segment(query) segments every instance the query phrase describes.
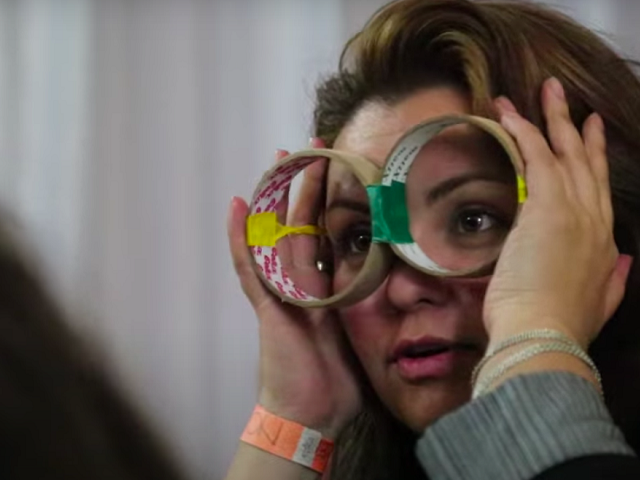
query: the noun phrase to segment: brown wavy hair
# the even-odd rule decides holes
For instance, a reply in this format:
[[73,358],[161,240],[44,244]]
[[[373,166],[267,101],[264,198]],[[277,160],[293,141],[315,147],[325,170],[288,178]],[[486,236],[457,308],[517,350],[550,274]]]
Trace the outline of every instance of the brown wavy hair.
[[[393,104],[422,89],[438,85],[447,85],[459,88],[470,96],[473,114],[493,117],[492,99],[502,94],[510,98],[522,114],[544,131],[545,127],[539,99],[541,85],[547,77],[556,76],[564,85],[574,123],[579,127],[594,110],[603,117],[607,132],[611,187],[615,214],[614,234],[619,251],[637,257],[640,249],[640,83],[634,72],[635,64],[622,58],[597,35],[566,16],[546,7],[523,2],[474,2],[467,0],[400,0],[381,8],[346,45],[341,56],[338,72],[319,84],[314,119],[314,134],[331,146],[339,133],[362,106],[370,101]],[[367,407],[339,439],[330,477],[337,480],[367,479],[425,478],[413,454],[415,436],[392,418],[365,383]],[[627,387],[640,379],[640,321],[636,318],[639,312],[640,262],[636,261],[632,269],[623,303],[591,348],[591,354],[602,372],[608,407],[632,447],[640,452],[640,389]]]

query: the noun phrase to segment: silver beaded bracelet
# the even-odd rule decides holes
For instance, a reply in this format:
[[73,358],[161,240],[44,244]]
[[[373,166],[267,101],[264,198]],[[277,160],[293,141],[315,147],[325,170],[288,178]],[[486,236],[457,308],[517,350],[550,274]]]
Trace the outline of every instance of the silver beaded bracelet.
[[571,345],[575,345],[575,342],[571,338],[559,331],[550,329],[533,329],[510,337],[501,342],[486,352],[484,356],[474,369],[472,373],[471,382],[472,386],[476,384],[479,373],[485,365],[497,355],[509,348],[520,344],[534,340],[554,340]]
[[507,358],[474,386],[472,397],[474,399],[485,393],[486,390],[498,379],[514,367],[540,354],[552,352],[565,353],[577,357],[587,364],[593,372],[601,392],[602,392],[602,385],[600,373],[591,359],[577,344],[573,343],[569,344],[565,342],[550,342],[552,343],[537,344],[520,351]]

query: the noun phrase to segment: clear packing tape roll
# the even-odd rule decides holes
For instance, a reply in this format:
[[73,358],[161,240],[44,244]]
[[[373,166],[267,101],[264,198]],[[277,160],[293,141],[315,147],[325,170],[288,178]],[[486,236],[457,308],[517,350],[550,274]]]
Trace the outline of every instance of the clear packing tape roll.
[[[485,118],[467,115],[450,115],[436,118],[417,125],[403,135],[391,150],[382,170],[365,158],[347,152],[330,149],[309,149],[289,155],[264,174],[253,195],[247,220],[247,241],[258,275],[270,291],[286,302],[309,308],[318,307],[340,308],[357,303],[373,293],[385,281],[395,255],[414,268],[429,275],[467,277],[486,275],[491,272],[497,260],[496,255],[471,268],[447,268],[427,254],[413,238],[411,230],[411,221],[407,207],[407,181],[411,167],[422,149],[443,130],[456,125],[465,124],[475,127],[495,139],[508,158],[514,171],[517,191],[517,213],[526,198],[526,186],[524,180],[524,164],[514,141],[498,123]],[[361,268],[348,285],[337,292],[328,292],[323,296],[306,287],[299,278],[291,279],[277,245],[280,240],[289,236],[306,235],[319,237],[326,233],[322,227],[315,225],[291,226],[279,221],[277,209],[288,193],[295,176],[321,157],[341,165],[354,175],[366,190],[370,207],[372,242]],[[321,275],[316,271],[308,275]]]

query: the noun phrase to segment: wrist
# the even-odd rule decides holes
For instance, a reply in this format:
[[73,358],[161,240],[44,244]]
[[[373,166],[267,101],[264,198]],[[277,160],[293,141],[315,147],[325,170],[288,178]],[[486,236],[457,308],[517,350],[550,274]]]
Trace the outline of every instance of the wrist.
[[[577,374],[597,384],[598,388],[602,393],[601,377],[598,369],[586,352],[571,337],[557,330],[547,328],[524,331],[501,340],[499,335],[488,348],[483,358],[476,366],[472,374],[473,398],[481,395],[515,375],[529,372],[553,370],[562,370]],[[585,372],[584,366],[589,367],[590,373]],[[580,361],[583,365],[575,364],[576,360]]]
[[260,405],[256,405],[251,417],[241,437],[241,441],[268,453],[322,474],[327,467],[334,447],[334,442],[323,436],[320,432],[270,412]]
[[534,330],[543,330],[547,329],[556,331],[561,333],[571,340],[582,349],[586,351],[591,343],[589,337],[577,335],[565,326],[564,322],[560,322],[551,317],[541,317],[532,318],[519,315],[515,315],[507,318],[495,318],[485,322],[489,339],[488,349],[512,337]]
[[317,480],[321,478],[321,474],[313,470],[253,446],[244,442],[240,442],[238,449],[226,477],[226,480],[254,479],[258,478],[262,480],[288,479],[305,480]]
[[[599,390],[600,386],[598,381],[592,369],[579,359],[569,354],[558,352],[546,352],[538,355],[519,364],[498,378],[487,388],[486,392],[494,390],[512,378],[522,375],[532,374],[555,371],[571,373],[580,376],[590,382]],[[503,356],[507,357],[508,353],[499,354],[487,364],[488,369],[492,368],[503,360]]]
[[[259,396],[258,403],[262,407],[269,412],[280,417],[299,424],[307,428],[320,432],[324,438],[335,440],[342,431],[344,427],[344,423],[339,420],[330,405],[324,404],[310,408],[309,403],[299,402],[297,404],[280,400],[271,395],[267,391],[262,391]],[[317,398],[314,402],[318,402]]]

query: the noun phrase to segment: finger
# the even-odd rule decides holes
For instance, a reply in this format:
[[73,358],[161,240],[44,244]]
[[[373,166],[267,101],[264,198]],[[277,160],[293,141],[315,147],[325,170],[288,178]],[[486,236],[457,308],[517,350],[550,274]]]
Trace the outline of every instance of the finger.
[[617,257],[616,264],[610,278],[607,290],[605,296],[605,321],[608,321],[613,315],[620,305],[625,293],[627,280],[633,263],[633,259],[630,255],[622,254]]
[[[277,210],[279,215],[278,217],[282,224],[285,222],[290,225],[306,225],[305,218],[311,216],[301,213],[303,212],[295,212],[295,205],[294,208],[294,212],[287,215],[288,206],[289,202],[290,186],[287,186],[284,192],[283,197]],[[319,137],[312,137],[309,142],[310,148],[324,148],[324,143]],[[278,149],[276,152],[276,162],[289,155],[289,151]],[[304,175],[318,175],[318,172],[314,172],[314,169],[320,169],[314,164],[305,169]],[[304,180],[301,189],[304,195],[305,188]],[[308,203],[309,200],[305,199],[304,198],[303,203]],[[313,196],[314,192],[309,192],[309,196]],[[281,216],[283,212],[286,213],[284,217]],[[295,204],[299,205],[299,201]],[[311,170],[307,172],[310,168]]]
[[320,158],[306,168],[303,174],[303,180],[301,184],[298,196],[290,214],[290,224],[295,225],[304,225],[316,223],[324,204],[324,185],[327,169],[327,159]]
[[[324,190],[324,183],[326,175],[327,165],[326,159],[319,159],[304,170],[302,183],[300,189],[300,194],[292,211],[290,217],[290,223],[293,225],[304,225],[316,222],[323,205],[324,199],[322,194]],[[320,139],[316,137],[312,137],[309,143],[311,148],[324,148],[324,142]]]
[[563,86],[556,78],[550,78],[543,85],[541,96],[542,105],[547,124],[547,133],[550,145],[561,166],[562,176],[567,186],[567,190],[571,193],[571,197],[578,201],[590,210],[594,208],[600,209],[595,179],[590,162],[587,156],[583,139],[573,123],[571,117]]
[[599,192],[601,212],[608,228],[613,228],[614,215],[612,204],[609,176],[609,169],[606,150],[606,139],[604,123],[599,114],[593,113],[584,122],[582,135],[584,140],[585,148],[595,179],[597,188]]
[[235,270],[245,294],[256,310],[270,296],[255,272],[252,258],[247,245],[246,236],[246,219],[249,209],[247,204],[242,198],[234,197],[230,204],[228,213],[227,224],[229,246]]
[[325,148],[325,146],[324,142],[321,138],[317,137],[311,137],[310,142],[309,141],[311,148]]
[[[314,148],[327,148],[324,142],[321,138],[317,137],[312,137],[310,140],[310,145]],[[322,209],[320,214],[318,218],[318,225],[324,226],[324,210]],[[327,160],[325,167],[324,177],[323,182],[326,182],[326,177],[327,175],[329,162]],[[325,200],[327,199],[323,199],[323,201]],[[326,189],[326,184],[325,187]]]
[[[305,169],[302,183],[299,192],[299,194],[289,218],[290,225],[318,225],[320,214],[324,206],[324,195],[327,164],[327,159],[319,159]],[[317,274],[316,263],[318,255],[319,243],[318,238],[312,235],[296,235],[289,238],[294,267],[310,274]],[[323,148],[324,144],[320,138],[310,138],[310,144],[311,148]]]
[[[282,197],[278,203],[275,208],[276,215],[279,223],[283,224],[286,222],[289,203],[289,186],[286,186],[283,192]],[[275,163],[277,163],[290,154],[287,150],[280,149],[276,149],[275,154]]]
[[[290,216],[286,215],[289,208],[289,201],[290,185],[287,185],[286,189],[282,195],[282,199],[279,203],[276,209],[280,223],[286,223],[293,225],[304,225],[300,223],[295,224]],[[319,137],[311,137],[308,144],[313,148],[324,148],[324,142]],[[287,150],[277,149],[276,152],[276,163],[290,154]]]
[[[281,260],[284,269],[297,287],[314,296],[321,298],[325,297],[327,288],[321,274],[316,267],[319,245],[317,236],[292,234],[278,240],[277,246]],[[293,226],[312,225],[318,225],[320,211],[324,205],[324,182],[326,166],[326,160],[321,159],[305,168],[297,198],[288,201],[291,206],[286,223]],[[312,138],[309,143],[312,148],[324,148],[324,143],[319,138]]]
[[499,117],[506,113],[519,113],[514,105],[507,97],[501,96],[496,98],[493,102]]
[[541,95],[541,101],[547,125],[547,132],[550,145],[553,151],[560,160],[582,160],[584,157],[584,148],[582,139],[571,118],[570,113],[563,86],[556,78],[549,78],[543,85]]
[[284,158],[289,155],[289,152],[286,150],[280,149],[276,149],[275,156],[276,163],[283,159]]
[[[558,200],[558,195],[567,196],[566,189],[559,170],[557,161],[546,140],[539,129],[518,114],[510,111],[504,111],[500,118],[500,122],[507,132],[515,139],[525,164],[525,174],[529,198],[534,199],[538,197],[552,201]],[[552,194],[551,198],[548,198],[547,192]]]

